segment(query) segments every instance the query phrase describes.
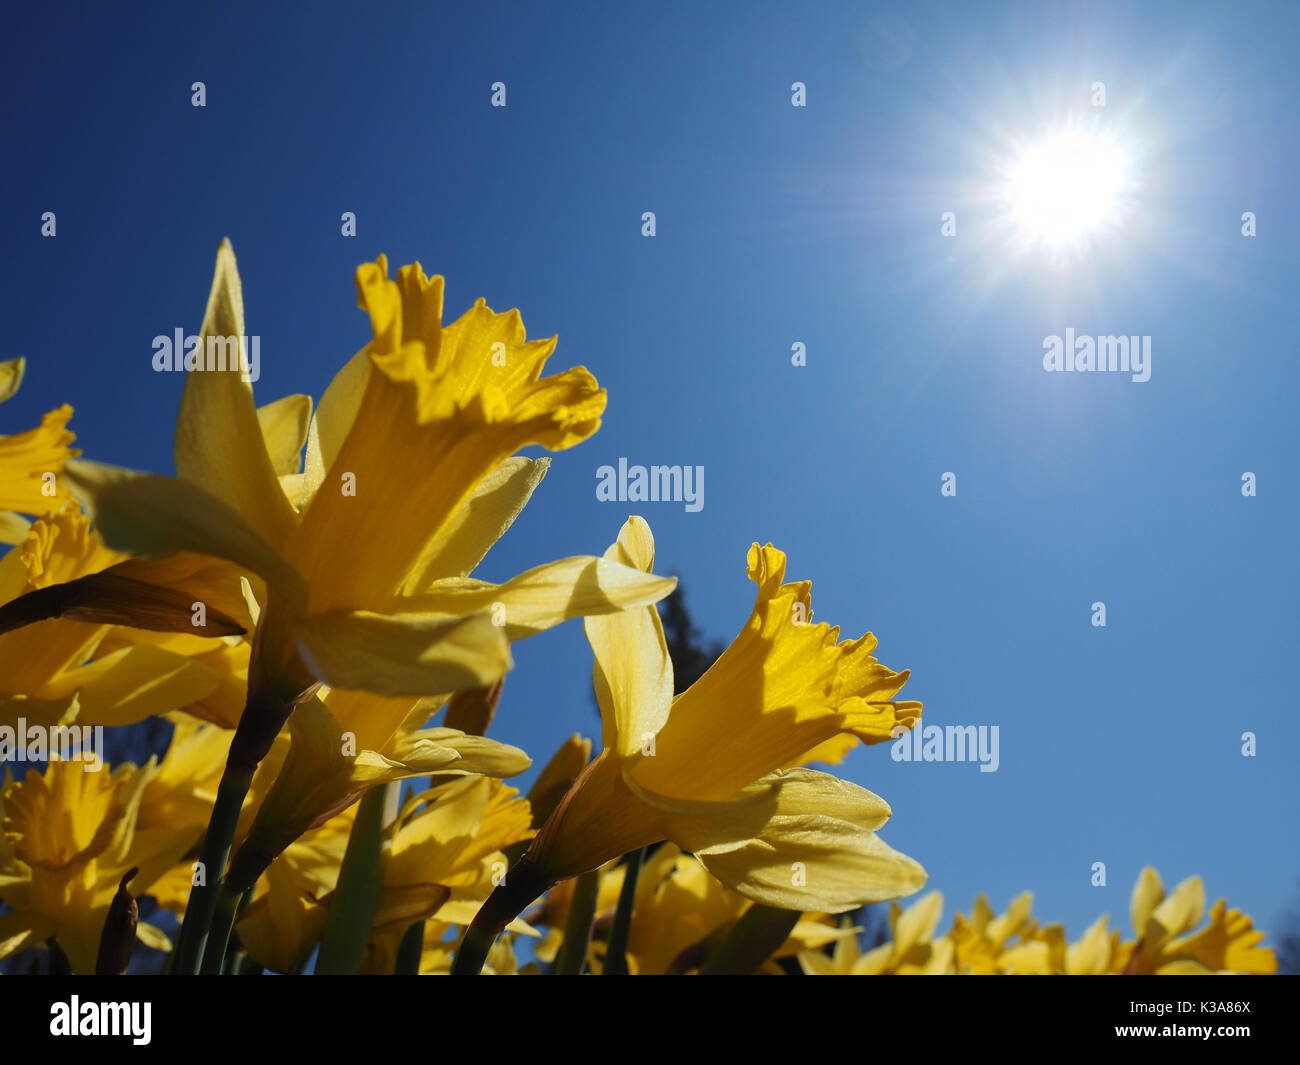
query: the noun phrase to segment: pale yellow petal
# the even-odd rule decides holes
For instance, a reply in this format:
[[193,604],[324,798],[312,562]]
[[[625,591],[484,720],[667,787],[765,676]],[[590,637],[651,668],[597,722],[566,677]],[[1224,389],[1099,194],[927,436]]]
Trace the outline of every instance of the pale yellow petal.
[[295,393],[258,408],[256,413],[272,468],[278,477],[298,473],[301,465],[300,455],[306,439],[311,416],[311,397]]
[[1178,936],[1190,931],[1200,923],[1205,911],[1206,899],[1203,881],[1198,875],[1181,882],[1153,911],[1152,920],[1171,936]]
[[[652,605],[614,614],[587,618],[584,627],[595,657],[594,682],[602,716],[602,741],[604,748],[625,757],[634,755],[659,733],[669,716],[673,691],[673,670],[659,613]],[[618,539],[606,552],[604,558],[649,574],[654,564],[653,537],[645,520],[634,516],[625,523]]]
[[247,368],[248,354],[244,349],[245,324],[241,285],[232,246],[225,239],[219,247],[211,290],[199,338],[206,357],[209,338],[231,341],[226,368],[187,372],[177,422],[174,451],[175,463],[179,477],[199,487],[241,515],[247,525],[266,542],[279,548],[294,525],[293,511],[280,488],[261,431],[250,382],[244,380],[246,374],[230,367],[237,359]]
[[66,465],[65,476],[92,515],[99,533],[110,547],[145,556],[159,556],[187,550],[213,556],[244,566],[281,590],[290,601],[303,601],[307,593],[300,577],[237,511],[197,486],[183,480],[161,477],[77,460]]
[[719,880],[755,901],[782,908],[842,912],[867,903],[908,896],[923,887],[927,875],[917,862],[886,845],[873,831],[888,817],[888,806],[877,796],[845,781],[803,769],[772,775],[781,779],[776,811],[757,837],[739,846],[728,846],[697,851],[696,856]]
[[0,510],[0,543],[9,544],[19,544],[25,539],[31,524],[18,514]]
[[137,939],[142,945],[155,950],[166,952],[172,950],[172,941],[164,932],[147,922],[141,921],[137,924],[136,933]]
[[572,618],[601,616],[652,604],[668,595],[676,585],[676,578],[657,577],[606,558],[585,556],[569,558],[534,568],[500,585],[458,577],[434,583],[424,595],[396,600],[400,609],[453,617],[487,610],[502,624],[511,643],[534,635]]
[[12,397],[19,390],[25,371],[25,359],[20,357],[15,359],[0,361],[0,404]]
[[443,578],[468,576],[502,535],[508,530],[548,471],[550,459],[545,457],[534,460],[512,456],[481,480],[430,542],[419,562],[413,569],[402,590],[405,595],[416,595],[429,590],[432,583]]
[[370,346],[366,345],[348,360],[335,376],[323,395],[309,429],[304,467],[304,473],[307,483],[304,494],[308,500],[318,489],[348,433],[360,407],[371,371]]
[[66,427],[73,413],[72,406],[65,405],[44,415],[40,426],[11,436],[0,436],[0,510],[36,515],[50,513],[67,504],[67,494],[58,475],[67,460],[79,455],[80,451],[70,447],[76,436]]
[[55,932],[56,928],[54,922],[38,914],[31,914],[20,912],[9,912],[0,915],[0,960],[39,943]]
[[333,611],[302,618],[296,627],[300,648],[318,678],[333,687],[371,691],[381,695],[428,695],[490,685],[511,667],[508,644],[503,633],[485,613],[451,620],[414,614],[383,615],[365,611]]
[[1077,942],[1069,946],[1067,954],[1067,972],[1072,975],[1099,975],[1110,970],[1113,954],[1112,938],[1107,927],[1107,918],[1104,916],[1095,921]]
[[454,751],[459,757],[444,772],[475,774],[496,778],[514,776],[528,769],[532,761],[522,749],[485,737],[472,735],[449,728],[433,728],[418,731],[395,739],[383,752],[394,760],[409,761],[413,753],[428,746]]
[[1156,870],[1149,866],[1143,868],[1133,891],[1131,899],[1131,918],[1135,935],[1140,938],[1145,935],[1148,921],[1155,909],[1164,897],[1164,886]]
[[913,947],[931,941],[942,914],[943,897],[941,892],[936,891],[927,894],[907,908],[901,913],[894,927],[894,953],[897,960],[901,961]]
[[119,650],[87,665],[64,673],[47,685],[46,691],[52,698],[78,691],[81,710],[78,720],[81,724],[111,726],[127,725],[184,708],[210,695],[218,687],[219,677],[214,671],[196,660],[176,655],[149,645],[139,645]]

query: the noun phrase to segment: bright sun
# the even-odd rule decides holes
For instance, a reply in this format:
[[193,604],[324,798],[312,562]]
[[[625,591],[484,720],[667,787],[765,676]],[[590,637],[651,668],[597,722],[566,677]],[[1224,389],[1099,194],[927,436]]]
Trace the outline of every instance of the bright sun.
[[1021,157],[1012,170],[1008,198],[1017,223],[1028,238],[1055,244],[1073,243],[1108,219],[1124,179],[1125,159],[1115,144],[1100,135],[1078,131],[1072,131],[1051,137],[1033,146]]

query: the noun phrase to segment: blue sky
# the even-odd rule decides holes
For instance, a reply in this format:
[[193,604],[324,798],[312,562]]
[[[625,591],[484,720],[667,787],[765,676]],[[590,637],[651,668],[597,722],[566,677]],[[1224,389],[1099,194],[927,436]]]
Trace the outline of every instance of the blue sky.
[[[945,924],[984,890],[998,909],[1024,888],[1074,936],[1107,910],[1127,929],[1128,894],[1142,864],[1155,864],[1170,885],[1194,873],[1269,930],[1296,891],[1299,727],[1290,668],[1296,642],[1297,246],[1297,8],[1291,4],[985,4],[661,5],[396,5],[383,9],[233,5],[189,11],[23,10],[0,45],[6,165],[0,169],[6,324],[0,358],[28,357],[25,386],[0,412],[0,432],[17,432],[63,401],[89,458],[168,472],[181,377],[151,371],[152,337],[199,326],[218,241],[229,235],[240,261],[250,332],[262,337],[258,402],[322,388],[369,335],[351,276],[378,253],[446,275],[449,316],[484,296],[495,309],[519,307],[531,336],[560,335],[552,368],[586,364],[610,392],[604,427],[590,442],[554,457],[550,476],[480,573],[495,580],[556,557],[602,551],[634,508],[655,528],[661,571],[680,574],[699,625],[730,640],[753,602],[743,563],[749,543],[773,541],[789,554],[791,579],[812,579],[815,618],[879,636],[882,662],[915,671],[905,694],[924,701],[926,723],[1000,726],[1001,766],[893,763],[887,745],[854,752],[843,773],[888,798],[895,812],[884,838],[921,861],[946,897]],[[1048,128],[1077,118],[1124,143],[1131,163],[1119,221],[1064,259],[1010,240],[998,195],[1006,162]],[[576,623],[518,646],[495,733],[544,760],[568,733],[594,730],[588,647]],[[595,469],[619,459],[705,466],[705,507],[597,502]],[[1043,372],[1042,339],[1065,331],[1152,337],[1152,378]],[[1092,862],[1107,862],[1109,887],[1091,887]],[[340,236],[341,212],[357,212],[357,237]],[[57,237],[39,235],[43,211],[57,212]],[[1256,212],[1258,236],[1241,236],[1241,212]],[[1242,498],[1242,472],[1258,475],[1258,497]],[[1258,756],[1241,756],[1242,732],[1258,734]],[[507,107],[489,106],[494,81],[506,82]],[[807,107],[791,107],[792,82],[807,84]],[[1090,625],[1092,602],[1106,602],[1107,627]],[[657,236],[641,236],[642,211],[656,212]],[[957,496],[940,496],[940,476],[957,473]],[[957,236],[940,235],[942,212],[956,212]],[[206,82],[207,107],[189,105],[196,80]],[[1106,108],[1089,104],[1094,81],[1106,83]],[[793,342],[807,344],[807,366],[790,365]]]

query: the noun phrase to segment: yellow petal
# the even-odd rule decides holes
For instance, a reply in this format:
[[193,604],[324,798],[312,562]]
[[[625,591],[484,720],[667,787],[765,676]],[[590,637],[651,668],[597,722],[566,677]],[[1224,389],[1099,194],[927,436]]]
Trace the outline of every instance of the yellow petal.
[[902,962],[914,948],[931,940],[942,914],[943,895],[936,891],[927,894],[902,912],[894,926],[893,954],[896,962]]
[[308,882],[284,862],[275,862],[267,872],[269,890],[247,907],[237,926],[240,939],[252,958],[273,971],[291,973],[304,961],[305,956],[322,934],[329,909],[315,897]]
[[446,761],[442,773],[473,774],[496,778],[513,776],[528,770],[532,760],[519,748],[481,736],[471,735],[449,728],[431,728],[396,737],[382,752],[395,761],[412,764],[418,753],[433,748],[454,752],[458,757],[453,761]]
[[927,875],[917,862],[886,845],[873,831],[888,818],[888,806],[878,797],[857,786],[828,775],[803,769],[773,774],[779,784],[777,810],[756,838],[740,846],[725,846],[697,851],[696,856],[717,879],[755,901],[780,908],[840,912],[865,904],[909,895],[923,887]]
[[843,971],[836,965],[831,956],[819,951],[807,951],[797,955],[800,965],[805,975],[837,975]]
[[[187,372],[179,411],[174,448],[175,465],[180,478],[200,488],[242,516],[245,524],[266,542],[279,548],[294,524],[293,511],[280,488],[263,438],[250,382],[243,380],[245,374],[228,368]],[[199,341],[207,352],[208,338],[236,338],[234,350],[247,362],[243,341],[245,327],[241,285],[232,247],[225,239],[219,247],[213,281]]]
[[534,781],[528,793],[528,799],[534,811],[534,823],[539,825],[545,821],[591,759],[591,741],[575,733],[561,745]]
[[1149,866],[1143,868],[1132,893],[1130,913],[1134,932],[1137,937],[1141,938],[1145,936],[1148,922],[1151,916],[1164,897],[1164,887],[1157,871]]
[[[291,739],[284,761],[260,806],[243,845],[249,854],[257,853],[262,861],[279,854],[302,834],[350,805],[369,785],[352,783],[357,758],[374,752],[343,753],[355,749],[355,737],[348,738],[328,709],[316,697],[302,702],[289,718],[288,729]],[[242,849],[232,867],[240,866],[239,857],[246,852]],[[455,754],[448,751],[447,761],[455,761]]]
[[299,644],[317,677],[332,687],[367,690],[382,695],[424,695],[487,686],[502,676],[511,665],[507,641],[501,629],[485,613],[451,620],[417,614],[384,615],[365,611],[335,611],[306,617],[297,624]]
[[48,685],[46,691],[53,697],[78,691],[81,710],[78,721],[82,724],[112,726],[131,724],[152,716],[161,716],[204,698],[218,688],[218,675],[201,663],[146,644],[122,649],[85,666],[66,672]]
[[149,948],[165,952],[172,950],[172,943],[168,936],[159,929],[145,921],[139,921],[136,928],[136,936],[140,943]]
[[[306,483],[305,498],[309,500],[319,488],[350,430],[364,395],[371,370],[370,345],[366,345],[341,368],[325,391],[309,428],[304,469]],[[441,299],[441,284],[437,296]]]
[[[70,447],[76,436],[65,428],[73,413],[72,406],[65,405],[44,415],[39,427],[15,435],[0,437],[0,510],[37,515],[54,511],[65,504],[67,497],[57,476],[67,460],[80,454],[79,450]],[[46,474],[55,474],[55,495],[48,495]]]
[[281,590],[290,601],[304,601],[307,593],[300,577],[237,511],[190,482],[81,461],[69,463],[64,474],[93,516],[100,535],[108,546],[149,557],[189,551],[212,556],[244,566]]
[[37,914],[30,914],[19,912],[0,913],[0,960],[41,942],[56,931],[55,923]]
[[1177,954],[1188,956],[1212,970],[1269,975],[1275,974],[1279,965],[1273,950],[1257,946],[1264,937],[1264,932],[1255,930],[1249,916],[1238,910],[1228,910],[1225,900],[1220,899],[1213,907],[1207,927],[1176,946]]
[[1206,901],[1203,881],[1198,877],[1190,877],[1182,883],[1156,907],[1152,914],[1152,920],[1171,936],[1177,936],[1189,931],[1199,924],[1204,914]]
[[296,394],[284,397],[257,409],[257,416],[268,456],[273,470],[278,477],[298,473],[301,464],[300,455],[306,439],[311,416],[311,398],[306,395]]
[[548,471],[550,460],[544,457],[536,460],[512,456],[481,480],[435,536],[403,586],[403,594],[416,595],[428,590],[433,582],[444,578],[468,576],[496,542],[510,527]]
[[87,772],[82,764],[69,761],[51,761],[43,772],[29,772],[21,783],[6,785],[4,831],[18,859],[52,874],[83,866],[102,854],[112,845],[119,827],[127,817],[127,800],[123,791],[130,769],[124,766],[114,771]]
[[26,536],[30,527],[30,523],[19,515],[11,512],[0,511],[0,543],[13,544],[21,543]]
[[21,718],[30,726],[38,725],[47,728],[70,724],[76,721],[80,708],[77,694],[73,692],[60,698],[36,698],[24,696],[0,695],[0,725],[15,727]]
[[818,762],[833,765],[840,764],[850,751],[857,747],[859,743],[858,737],[850,733],[842,733],[834,736],[802,755],[785,768],[792,768]]
[[543,826],[528,852],[534,862],[557,881],[594,869],[632,850],[667,838],[664,812],[642,800],[630,789],[623,771],[625,762],[607,750],[588,765],[563,801]]
[[873,743],[885,725],[916,714],[891,700],[908,676],[885,669],[870,654],[876,643],[872,635],[839,643],[839,629],[811,621],[809,582],[784,583],[785,555],[770,545],[752,545],[748,557],[748,574],[757,586],[755,605],[747,625],[702,678],[674,700],[671,714],[656,738],[658,757],[646,759],[635,769],[639,782],[661,794],[720,800],[773,770],[796,763],[841,732],[850,732]]
[[1031,892],[1024,892],[1011,901],[1005,914],[988,922],[984,934],[991,942],[1000,947],[1010,938],[1020,932],[1030,920],[1032,908],[1033,896]]
[[1067,972],[1072,975],[1099,975],[1109,972],[1114,954],[1113,939],[1107,928],[1107,919],[1104,915],[1092,925],[1077,942],[1069,946],[1067,957]]
[[503,624],[507,638],[512,642],[532,636],[572,618],[602,616],[651,604],[667,596],[676,585],[676,578],[658,577],[605,558],[583,556],[566,559],[534,568],[500,585],[458,577],[434,583],[424,595],[396,600],[400,609],[449,616],[458,616],[488,610]]
[[[386,277],[385,259],[358,269],[359,300],[370,314],[375,337],[368,349],[372,365],[360,405],[340,448],[295,533],[289,555],[312,583],[313,609],[378,607],[395,594],[475,486],[509,456],[530,443],[556,450],[574,445],[596,430],[606,397],[581,367],[544,379],[540,373],[555,343],[526,341],[518,314],[496,315],[481,302],[443,335],[437,320],[441,302],[430,295],[441,286],[425,277],[417,264],[403,269],[395,283]],[[346,473],[356,493],[344,495],[339,480]],[[340,573],[336,558],[349,554],[352,563]]]
[[[668,719],[673,690],[673,670],[659,613],[652,605],[615,614],[587,618],[584,627],[595,657],[594,682],[602,717],[602,746],[624,757],[631,757],[658,734]],[[624,524],[617,542],[606,551],[605,559],[648,574],[654,566],[654,543],[648,523],[635,516]]]
[[19,358],[10,360],[0,361],[0,404],[12,397],[20,387],[25,371],[25,358]]

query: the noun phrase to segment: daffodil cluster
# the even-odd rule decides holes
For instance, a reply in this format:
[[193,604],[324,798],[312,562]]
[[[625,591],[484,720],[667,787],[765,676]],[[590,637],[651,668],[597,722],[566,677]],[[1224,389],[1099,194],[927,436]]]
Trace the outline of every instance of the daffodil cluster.
[[[1205,899],[1197,879],[1168,896],[1149,870],[1133,896],[1134,942],[1099,922],[1076,943],[1030,920],[1027,895],[997,918],[982,900],[938,939],[939,894],[891,910],[892,941],[863,953],[848,912],[919,892],[926,872],[876,834],[892,815],[882,797],[810,765],[838,763],[854,746],[883,744],[919,721],[920,703],[898,698],[910,675],[879,663],[873,634],[850,639],[812,617],[810,583],[786,580],[786,554],[756,541],[743,560],[756,597],[734,640],[698,681],[679,691],[657,605],[676,584],[655,572],[655,537],[642,517],[628,517],[604,554],[547,561],[498,584],[474,573],[542,484],[551,459],[520,455],[528,447],[563,453],[598,431],[607,396],[585,367],[546,374],[556,339],[528,340],[518,312],[496,313],[482,301],[446,323],[442,282],[412,263],[391,276],[384,256],[357,269],[355,286],[372,335],[318,399],[292,394],[258,406],[248,374],[195,367],[186,375],[175,432],[174,476],[111,467],[79,457],[65,404],[0,443],[0,694],[0,820],[0,959],[37,947],[75,972],[122,972],[138,944],[166,952],[168,972],[563,973],[1270,972],[1275,964],[1247,917],[1218,903],[1199,932]],[[510,735],[511,644],[579,618],[591,648],[600,742],[576,736],[554,753],[526,794],[505,782],[531,767],[527,752],[485,733],[497,722]],[[220,245],[199,345],[246,336],[243,291],[231,245]],[[155,718],[172,730],[166,753],[143,764],[104,765],[101,733]],[[0,362],[0,403],[20,388],[25,362]],[[156,916],[140,921],[132,899],[150,897]]]
[[807,950],[798,956],[805,974],[1016,975],[1195,974],[1274,974],[1278,963],[1272,950],[1259,945],[1265,934],[1255,929],[1249,917],[1220,899],[1205,917],[1206,893],[1201,877],[1189,877],[1167,895],[1158,872],[1149,867],[1143,869],[1133,890],[1130,910],[1134,939],[1125,939],[1104,914],[1072,943],[1061,924],[1042,925],[1032,917],[1033,895],[1027,892],[1012,900],[1004,913],[998,916],[980,894],[969,915],[957,914],[948,933],[936,937],[943,910],[943,894],[931,891],[905,908],[892,903],[889,915],[890,939],[864,952],[856,933],[837,940],[829,950]]

